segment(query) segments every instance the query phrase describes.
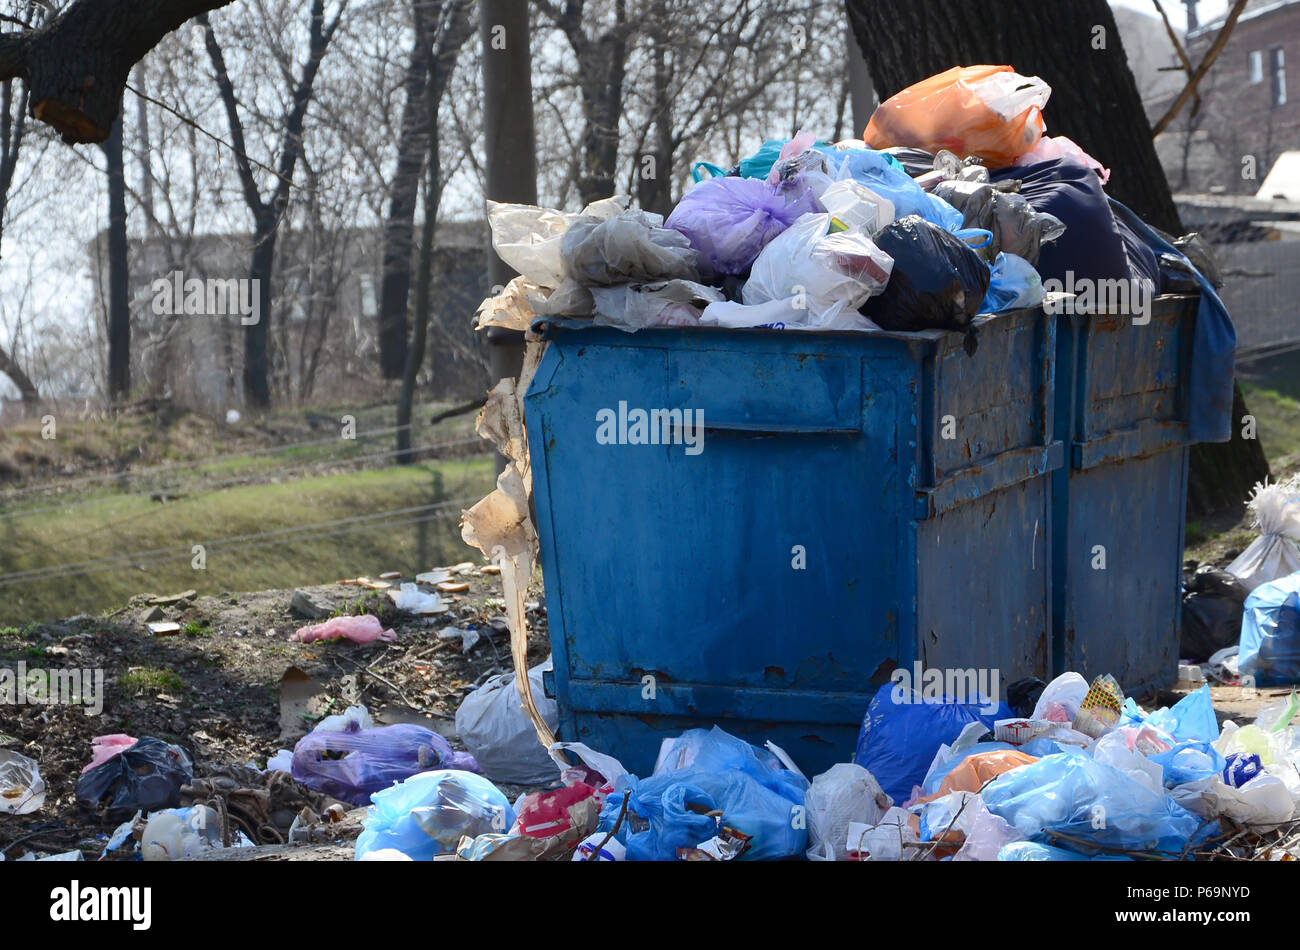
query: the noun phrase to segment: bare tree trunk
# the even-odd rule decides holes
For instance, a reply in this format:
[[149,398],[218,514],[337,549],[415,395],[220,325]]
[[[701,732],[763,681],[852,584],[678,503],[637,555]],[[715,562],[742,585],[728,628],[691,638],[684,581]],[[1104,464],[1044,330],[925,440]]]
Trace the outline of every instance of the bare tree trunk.
[[116,405],[126,401],[130,394],[130,350],[131,328],[125,169],[123,142],[123,123],[120,115],[107,140],[100,146],[106,161],[108,204],[107,254],[108,272],[107,328],[108,346],[108,391],[110,403]]
[[[532,91],[528,6],[515,0],[479,0],[479,30],[482,47],[483,107],[486,177],[485,197],[495,201],[537,204],[537,173]],[[522,333],[495,327],[485,330],[492,381],[519,376],[522,366],[524,345]],[[514,271],[499,258],[489,243],[487,250],[489,285],[501,288],[515,276]],[[504,457],[497,456],[498,472],[504,467]]]
[[378,333],[381,372],[386,380],[402,377],[405,364],[408,329],[407,312],[410,294],[415,210],[417,205],[420,179],[429,139],[429,110],[427,102],[430,71],[430,28],[425,11],[426,0],[411,0],[414,40],[404,79],[405,99],[397,151],[397,168],[389,189],[389,207],[384,226],[382,270]]
[[[1054,90],[1046,111],[1049,133],[1068,135],[1115,172],[1106,190],[1157,228],[1177,235],[1183,229],[1164,173],[1156,154],[1149,126],[1111,11],[1105,0],[1071,0],[1067,3],[1045,3],[1040,0],[1000,0],[996,3],[954,3],[949,0],[845,0],[848,14],[882,100],[911,84],[953,66],[980,63],[1009,64],[1025,75],[1039,74]],[[1196,514],[1240,506],[1254,483],[1268,475],[1268,464],[1259,441],[1241,439],[1240,419],[1248,411],[1238,389],[1232,442],[1193,446],[1189,479],[1189,511]]]
[[31,406],[39,403],[39,394],[36,386],[16,362],[3,347],[0,347],[0,372],[6,376],[18,387],[22,399],[25,405]]
[[468,0],[444,0],[430,59],[431,66],[426,104],[427,112],[427,179],[417,279],[413,337],[407,351],[397,415],[397,463],[408,464],[414,461],[411,425],[416,384],[425,355],[429,323],[432,311],[432,291],[435,261],[437,216],[442,192],[439,122],[440,107],[462,47],[473,30]]

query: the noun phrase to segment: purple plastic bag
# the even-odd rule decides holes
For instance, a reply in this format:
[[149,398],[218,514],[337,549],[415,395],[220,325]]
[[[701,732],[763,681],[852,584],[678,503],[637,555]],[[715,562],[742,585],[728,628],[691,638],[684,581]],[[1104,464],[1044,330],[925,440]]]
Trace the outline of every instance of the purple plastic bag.
[[445,769],[479,772],[479,767],[472,754],[454,751],[442,736],[428,729],[412,724],[397,724],[383,727],[337,731],[313,732],[299,741],[295,748],[292,761],[292,777],[303,785],[357,806],[368,804],[372,793],[385,789],[420,772]]
[[728,176],[704,180],[686,193],[664,224],[686,235],[701,257],[700,266],[705,276],[746,274],[764,247],[804,214],[821,212],[822,208],[809,189],[796,182],[776,185],[757,179]]

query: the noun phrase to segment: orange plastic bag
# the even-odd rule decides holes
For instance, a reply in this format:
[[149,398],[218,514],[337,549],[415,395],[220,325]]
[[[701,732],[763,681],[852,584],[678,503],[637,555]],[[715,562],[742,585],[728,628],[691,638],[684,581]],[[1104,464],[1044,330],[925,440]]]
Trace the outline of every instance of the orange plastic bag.
[[991,779],[1003,773],[1037,761],[1037,757],[1015,750],[1000,749],[970,755],[945,776],[936,793],[917,799],[917,803],[926,803],[957,791],[977,793]]
[[953,68],[908,87],[879,105],[862,136],[870,148],[881,149],[900,145],[935,152],[944,148],[962,157],[979,156],[991,169],[1007,166],[1036,146],[1046,129],[1041,111],[1051,93],[1050,87],[1038,77],[1023,77],[1010,66],[980,65]]

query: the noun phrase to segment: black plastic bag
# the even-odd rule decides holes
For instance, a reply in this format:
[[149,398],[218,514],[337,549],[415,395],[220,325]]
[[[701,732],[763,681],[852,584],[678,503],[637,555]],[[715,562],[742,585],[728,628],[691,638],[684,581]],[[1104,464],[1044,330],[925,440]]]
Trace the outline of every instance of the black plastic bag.
[[1008,686],[1006,699],[1014,715],[1021,718],[1030,718],[1047,684],[1034,676],[1016,681]]
[[76,785],[76,798],[85,807],[94,809],[105,808],[108,818],[118,820],[131,817],[138,810],[147,813],[161,809],[180,806],[180,788],[193,780],[193,766],[188,756],[182,748],[152,737],[142,737],[132,746],[81,775]]
[[1210,567],[1202,567],[1186,582],[1182,605],[1182,630],[1180,640],[1180,657],[1202,663],[1219,650],[1239,643],[1244,609],[1243,604],[1250,591],[1242,581],[1228,572]]
[[860,311],[886,330],[911,331],[930,329],[963,330],[978,312],[991,280],[990,268],[974,251],[956,236],[916,215],[909,215],[886,226],[873,238],[878,247],[894,259],[893,271],[884,292],[869,299]]

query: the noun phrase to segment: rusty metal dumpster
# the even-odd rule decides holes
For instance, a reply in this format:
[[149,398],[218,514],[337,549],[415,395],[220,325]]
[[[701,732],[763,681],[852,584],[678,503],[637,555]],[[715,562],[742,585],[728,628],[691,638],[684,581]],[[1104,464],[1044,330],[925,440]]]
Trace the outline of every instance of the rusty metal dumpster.
[[662,738],[714,723],[749,740],[780,744],[809,775],[850,757],[869,699],[895,668],[997,669],[1004,683],[1023,675],[1047,676],[1051,663],[1051,475],[1064,464],[1064,446],[1054,437],[1056,322],[1037,310],[978,318],[974,353],[958,333],[807,333],[757,330],[653,329],[632,334],[575,321],[538,322],[549,345],[525,401],[561,736],[616,754],[633,772],[650,772]]

